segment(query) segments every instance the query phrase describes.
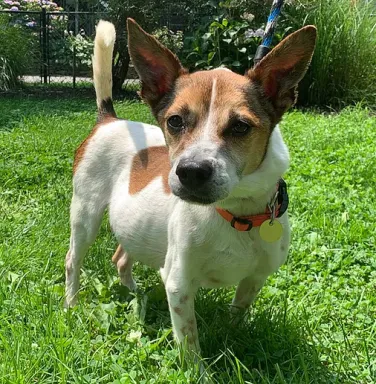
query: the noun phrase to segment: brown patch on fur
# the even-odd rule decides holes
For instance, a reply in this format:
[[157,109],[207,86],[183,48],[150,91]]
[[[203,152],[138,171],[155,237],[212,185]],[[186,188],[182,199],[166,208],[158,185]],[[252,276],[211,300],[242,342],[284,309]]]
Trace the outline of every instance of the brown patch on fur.
[[178,307],[173,307],[174,312],[178,314],[180,316],[182,316],[183,311],[182,308]]
[[193,334],[194,332],[194,327],[191,325],[186,325],[181,328],[181,332],[185,335]]
[[198,336],[197,334],[196,321],[193,317],[193,319],[190,319],[187,321],[187,325],[184,325],[180,330],[183,335],[188,338],[187,339],[188,343],[193,344],[197,341]]
[[138,152],[135,156],[132,163],[129,186],[129,191],[130,195],[134,195],[142,190],[157,177],[162,177],[163,182],[164,192],[167,194],[172,193],[168,184],[168,177],[170,170],[170,164],[167,147],[163,146],[155,146],[146,148]]
[[111,117],[105,117],[107,118],[103,118],[100,122],[95,125],[93,129],[87,137],[80,145],[76,150],[75,153],[74,161],[73,166],[73,174],[75,174],[77,170],[79,165],[83,159],[85,155],[86,148],[90,141],[97,131],[99,127],[117,120],[117,118]]
[[183,295],[180,299],[179,301],[181,305],[182,304],[186,303],[188,299],[188,295]]
[[195,344],[197,340],[197,334],[195,333],[191,333],[193,334],[188,335],[187,340],[188,338],[188,343],[191,344]]

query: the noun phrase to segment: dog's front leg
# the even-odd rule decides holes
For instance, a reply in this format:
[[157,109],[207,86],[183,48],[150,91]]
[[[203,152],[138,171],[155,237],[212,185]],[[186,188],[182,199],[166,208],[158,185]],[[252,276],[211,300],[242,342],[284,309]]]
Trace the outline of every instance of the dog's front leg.
[[194,308],[194,298],[198,288],[192,283],[193,280],[188,278],[186,274],[186,269],[181,265],[171,265],[168,271],[161,272],[165,284],[173,330],[175,338],[179,344],[182,344],[192,351],[199,352],[200,349],[199,344],[196,320]]

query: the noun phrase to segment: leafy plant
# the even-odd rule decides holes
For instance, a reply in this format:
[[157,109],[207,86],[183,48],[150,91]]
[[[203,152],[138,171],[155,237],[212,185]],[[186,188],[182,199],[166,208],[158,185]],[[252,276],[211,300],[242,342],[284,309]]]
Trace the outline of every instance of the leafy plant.
[[374,5],[366,1],[334,0],[318,0],[312,1],[304,0],[286,4],[284,15],[284,23],[296,29],[305,24],[313,24],[317,26],[318,32],[318,40],[310,68],[301,86],[299,101],[308,105],[329,106],[328,105],[338,106],[350,104],[361,101],[376,108],[376,18]]
[[[114,23],[117,37],[114,49],[113,74],[113,90],[116,92],[120,90],[125,80],[130,62],[127,46],[127,39],[125,26],[127,17],[132,17],[147,31],[151,32],[155,30],[165,23],[166,9],[171,14],[178,15],[181,19],[183,24],[189,29],[198,23],[202,14],[206,14],[215,10],[214,6],[217,4],[217,0],[182,0],[176,3],[172,4],[171,0],[152,0],[145,2],[141,2],[138,0],[128,0],[125,7],[123,0],[111,0],[101,2],[104,11],[107,12],[108,18]],[[176,36],[177,40],[181,38]]]
[[251,29],[249,24],[246,20],[241,21],[229,20],[226,18],[217,16],[206,28],[197,30],[193,38],[191,38],[191,51],[187,57],[188,66],[192,66],[192,61],[195,68],[205,69],[209,69],[220,66],[225,66],[236,71],[244,70],[249,67],[253,57],[253,55],[262,35],[262,30],[255,31]]
[[[231,2],[228,1],[220,4],[219,14],[197,29],[192,36],[188,36],[185,41],[187,57],[187,65],[192,68],[207,69],[221,66],[225,66],[237,72],[242,73],[252,66],[255,52],[261,41],[264,32],[263,28],[264,24],[256,25],[254,14],[245,12],[240,15],[236,15],[231,6]],[[274,37],[274,44],[279,42],[288,30],[286,29],[282,32],[277,31]]]
[[170,30],[165,26],[160,28],[159,28],[153,32],[153,35],[164,45],[176,54],[178,54],[181,50],[182,49],[184,44],[183,39],[183,33],[182,31],[178,31],[174,32],[175,31]]
[[0,90],[6,90],[14,86],[17,82],[18,76],[22,74],[28,64],[29,56],[29,52],[31,45],[30,37],[24,30],[22,26],[10,24],[8,15],[0,15],[0,41],[2,42],[0,45]]
[[72,33],[67,37],[68,41],[71,52],[75,50],[76,58],[78,59],[79,65],[87,67],[91,67],[93,51],[94,47],[94,43],[93,39],[87,36],[83,30],[79,34],[75,35]]

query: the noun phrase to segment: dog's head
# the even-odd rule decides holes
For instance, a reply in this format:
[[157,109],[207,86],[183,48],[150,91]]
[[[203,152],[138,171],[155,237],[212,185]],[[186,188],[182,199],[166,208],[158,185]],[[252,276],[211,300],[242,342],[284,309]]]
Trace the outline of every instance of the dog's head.
[[173,193],[184,200],[204,204],[209,204],[226,198],[230,192],[243,178],[257,170],[266,155],[270,135],[286,110],[294,104],[296,97],[296,88],[306,71],[314,50],[316,35],[315,27],[307,26],[290,35],[277,46],[255,67],[242,76],[226,69],[219,69],[188,74],[174,54],[162,45],[152,36],[143,31],[132,19],[128,19],[128,45],[133,64],[140,77],[142,84],[141,96],[150,106],[164,133],[169,150],[172,167],[169,177],[169,182]]

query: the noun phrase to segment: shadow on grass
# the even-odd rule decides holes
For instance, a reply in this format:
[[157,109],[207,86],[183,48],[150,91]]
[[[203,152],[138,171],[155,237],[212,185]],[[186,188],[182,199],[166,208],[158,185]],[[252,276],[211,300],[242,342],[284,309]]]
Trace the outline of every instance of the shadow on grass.
[[[33,87],[25,87],[12,91],[0,93],[0,112],[2,116],[2,120],[0,124],[0,131],[11,131],[22,123],[24,119],[31,119],[49,116],[70,116],[76,113],[83,113],[87,112],[93,115],[93,122],[94,124],[97,109],[95,99],[95,93],[93,88],[83,88],[74,90],[70,88],[53,85],[44,86],[38,85]],[[126,87],[113,99],[118,100],[126,100],[131,102],[135,102],[140,100],[134,87]]]
[[[49,84],[33,83],[28,84],[22,83],[17,87],[11,90],[0,92],[0,98],[14,98],[19,99],[19,98],[28,100],[37,99],[41,100],[46,99],[56,99],[61,100],[74,98],[95,100],[95,92],[93,84],[89,83],[78,83],[74,89],[72,83],[65,83],[53,83]],[[112,96],[116,100],[134,100],[139,98],[137,93],[140,87],[138,83],[130,82],[126,82],[121,90]]]
[[[279,303],[274,306],[262,307],[261,303],[256,303],[254,309],[248,312],[246,316],[235,321],[231,318],[229,310],[229,292],[225,290],[215,290],[210,292],[202,291],[198,296],[196,302],[196,312],[202,355],[209,367],[209,371],[215,383],[337,383],[342,382],[336,373],[328,369],[325,362],[321,361],[316,347],[311,340],[308,324],[302,313],[298,319],[285,308],[283,303]],[[152,324],[158,329],[171,327],[166,299],[160,292],[161,286],[155,289],[151,288],[148,293],[148,314],[146,320],[146,327]]]
[[[297,319],[281,301],[274,306],[269,304],[265,307],[259,302],[243,317],[235,321],[230,317],[228,291],[222,290],[201,294],[198,299],[196,305],[200,338],[204,356],[209,358],[209,364],[213,364],[212,371],[219,373],[215,376],[219,383],[228,383],[230,378],[236,378],[235,382],[242,382],[247,380],[251,382],[284,383],[332,383],[339,382],[336,374],[330,371],[320,359],[319,354],[311,340],[308,322],[301,313]],[[212,295],[218,293],[218,298]]]

